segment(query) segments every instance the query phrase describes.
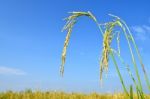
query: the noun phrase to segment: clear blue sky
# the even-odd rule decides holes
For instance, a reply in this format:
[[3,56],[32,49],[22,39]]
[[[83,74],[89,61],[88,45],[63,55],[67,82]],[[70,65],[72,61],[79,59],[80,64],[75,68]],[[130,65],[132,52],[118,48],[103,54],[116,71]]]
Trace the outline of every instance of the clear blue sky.
[[[65,23],[62,19],[70,15],[66,12],[77,11],[91,11],[97,18],[99,22],[104,22],[108,21],[110,17],[107,14],[111,13],[119,16],[126,21],[132,31],[144,61],[144,63],[150,76],[149,60],[150,50],[149,44],[150,40],[150,14],[149,12],[150,8],[149,3],[150,5],[150,0],[99,0],[95,1],[91,0],[47,0],[1,0],[0,3],[0,91],[11,90],[23,90],[29,88],[36,90],[60,90],[65,91],[88,92],[94,91],[101,92],[112,92],[122,90],[119,80],[111,60],[109,66],[108,77],[103,77],[103,87],[100,86],[99,75],[99,60],[101,55],[102,45],[102,38],[94,22],[86,18],[81,18],[75,26],[72,33],[69,46],[66,60],[64,77],[62,78],[60,77],[59,72],[61,61],[61,54],[66,34],[64,31],[62,34],[61,29]],[[121,52],[127,62],[131,63],[129,51],[126,49],[128,48],[125,40],[121,39],[122,45],[122,51]],[[128,75],[125,71],[127,70],[120,65],[120,68],[127,85],[133,84],[129,78],[128,80]],[[147,89],[144,82],[143,84],[145,92]],[[139,73],[142,75],[142,72]]]

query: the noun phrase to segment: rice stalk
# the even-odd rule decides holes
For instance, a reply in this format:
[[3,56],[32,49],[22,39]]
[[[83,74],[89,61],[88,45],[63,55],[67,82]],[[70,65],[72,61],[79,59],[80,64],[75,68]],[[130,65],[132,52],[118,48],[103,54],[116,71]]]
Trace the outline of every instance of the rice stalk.
[[[126,29],[122,26],[124,25],[120,22],[120,18],[118,17],[117,17],[116,22],[118,22],[118,26],[120,26],[122,28],[123,32],[124,33],[127,40],[127,41],[129,48],[132,59],[132,62],[134,66],[136,73],[139,83],[140,88],[142,91],[142,86],[140,78],[138,71],[137,64],[136,63],[132,49],[129,38],[129,36],[126,31]],[[115,17],[117,16],[112,15],[111,16]]]
[[129,95],[129,94],[127,90],[123,81],[123,79],[120,72],[116,61],[112,51],[110,51],[110,54],[114,63],[116,69],[119,77],[124,90],[125,93],[128,97]]
[[64,45],[62,53],[62,58],[61,59],[62,63],[61,61],[60,73],[62,77],[64,73],[64,66],[66,58],[66,54],[68,45],[69,43],[70,37],[72,30],[72,29],[74,25],[77,21],[77,17],[78,18],[82,16],[86,16],[93,20],[95,22],[99,29],[102,34],[103,37],[103,33],[101,28],[98,23],[97,19],[95,17],[92,13],[88,11],[89,12],[69,12],[71,15],[68,17],[64,19],[67,21],[65,25],[62,30],[62,31],[67,30],[68,33],[67,34]]
[[[117,23],[115,22],[108,22],[105,27],[106,27],[105,32],[103,38],[103,47],[102,56],[100,62],[100,80],[102,80],[102,74],[104,70],[107,71],[108,71],[108,64],[109,60],[109,56],[110,54],[113,61],[119,77],[125,93],[126,93],[127,96],[129,96],[129,95],[125,86],[123,79],[119,70],[118,65],[115,59],[112,51],[111,50],[111,44],[113,37],[113,33],[112,35],[113,30],[115,27]],[[119,41],[119,38],[118,39]]]
[[117,52],[113,49],[111,49],[112,52],[117,55],[122,64],[124,65],[127,70],[129,74],[129,75],[133,81],[136,87],[137,87],[137,85],[136,81],[133,76],[131,71],[130,70],[129,65],[125,63],[125,62],[119,53]]
[[137,96],[138,99],[139,99],[140,95],[139,94],[139,90],[136,90]]
[[139,75],[137,66],[134,56],[130,43],[128,36],[128,34],[126,32],[125,28],[122,27],[123,30],[127,40],[130,52],[132,58],[132,62],[134,66],[136,73],[139,83],[140,90],[143,92],[142,90],[142,86],[140,76]]
[[[104,69],[106,68],[107,71],[108,67],[108,56],[110,52],[109,51],[111,47],[110,48],[110,43],[106,43],[106,42],[110,41],[109,42],[112,40],[109,41],[108,36],[109,38],[108,33],[109,35],[112,34],[108,32],[105,32],[103,38],[104,38],[103,43],[103,52],[101,62],[102,60],[101,65],[101,76],[99,77],[102,77],[103,68]],[[117,54],[123,64],[126,65],[128,72],[136,87],[136,90],[138,90],[142,99],[144,99],[143,92],[141,88],[139,91],[139,88],[132,74],[131,73],[131,72],[128,65],[127,66],[121,57],[120,54],[120,47],[119,43],[120,43],[119,33],[118,32],[117,39],[118,48],[118,52]],[[121,74],[118,67],[117,63],[114,58],[113,53],[111,53],[111,58],[112,56],[113,61],[115,64],[116,69],[118,74],[124,90],[127,95],[129,96],[129,95],[124,84]],[[121,24],[117,22],[119,21],[113,21],[115,22],[111,22],[111,24],[109,24],[111,28],[110,31],[111,29],[111,33],[112,31],[112,30],[115,26],[119,25],[120,26]],[[106,29],[106,31],[108,31],[107,28]],[[107,36],[107,41],[106,39]],[[109,49],[108,51],[106,50]],[[113,52],[112,49],[111,51]],[[109,26],[105,26],[107,27]]]
[[130,89],[130,99],[133,99],[133,89],[131,84]]
[[[119,58],[122,63],[123,64],[125,65],[128,72],[136,87],[138,97],[141,97],[141,99],[144,99],[144,95],[143,93],[142,86],[137,66],[133,52],[130,42],[131,40],[134,45],[135,48],[138,55],[138,59],[140,60],[140,63],[142,67],[145,77],[147,84],[150,90],[150,86],[149,82],[144,66],[142,62],[142,59],[139,52],[137,45],[136,45],[132,35],[128,27],[125,22],[118,17],[113,15],[110,16],[112,16],[116,18],[116,19],[110,22],[105,23],[103,24],[99,24],[98,22],[92,13],[88,11],[89,12],[71,12],[72,16],[71,14],[68,18],[64,19],[67,20],[66,24],[63,29],[63,30],[67,30],[68,33],[67,34],[62,54],[62,62],[60,72],[63,77],[64,70],[64,66],[66,57],[66,53],[69,42],[70,37],[72,30],[73,27],[76,22],[78,17],[82,16],[86,16],[90,18],[95,22],[99,29],[102,34],[103,38],[103,45],[102,56],[100,62],[100,80],[102,80],[102,77],[103,71],[108,71],[109,58],[109,54],[110,55],[112,59],[116,69],[123,88],[127,96],[133,97],[133,90],[131,85],[130,90],[130,96],[123,81],[123,79],[119,70],[117,62],[115,59],[114,54],[116,54]],[[111,48],[111,43],[114,36],[115,35],[113,29],[117,26],[121,27],[122,30],[125,35],[129,48],[132,59],[132,62],[134,66],[135,72],[136,70],[136,75],[138,79],[138,83],[137,85],[136,81],[133,76],[129,68],[129,65],[125,63],[123,59],[121,58],[120,51],[120,32],[118,32],[117,38],[117,42],[118,52]],[[106,28],[105,29],[104,34],[101,26],[102,25]]]
[[[110,15],[118,19],[114,20],[118,23],[118,27],[119,26],[122,28],[123,32],[124,33],[127,40],[130,52],[132,58],[132,62],[134,66],[135,72],[136,70],[136,75],[138,79],[139,85],[138,86],[140,87],[135,87],[138,89],[140,94],[142,98],[143,99],[144,97],[143,93],[142,86],[140,78],[138,71],[138,70],[135,60],[134,56],[130,43],[130,39],[129,38],[130,36],[131,40],[133,39],[132,35],[128,35],[125,28],[121,22],[120,23],[120,18],[113,15]],[[137,46],[136,45],[136,47],[137,47]],[[147,77],[147,76],[146,75],[146,77]],[[131,78],[132,78],[132,77],[131,76]],[[147,79],[146,80],[147,82]]]
[[136,50],[136,52],[138,56],[138,58],[142,67],[144,74],[147,85],[149,90],[150,90],[150,85],[149,81],[146,70],[145,71],[145,67],[142,61],[142,59],[139,51],[134,39],[130,30],[129,29],[129,28],[123,20],[122,21],[123,25],[124,24],[128,31],[131,38],[131,40]]
[[[131,32],[129,28],[125,22],[125,21],[121,19],[117,16],[110,14],[109,15],[116,18],[119,22],[121,27],[125,33],[128,37],[129,42],[130,41],[132,41],[133,44],[135,49],[136,49],[136,52],[138,56],[138,58],[142,67],[142,71],[143,70],[146,82],[149,89],[150,91],[150,85],[149,81],[145,68],[144,64],[143,64],[141,56],[137,46]],[[128,31],[129,35],[127,35],[127,33]],[[124,24],[124,28],[123,26]],[[127,28],[127,32],[126,31]]]
[[117,39],[117,44],[118,50],[118,54],[120,54],[120,32],[118,32]]
[[[122,64],[125,65],[126,69],[127,69],[128,73],[132,80],[136,88],[138,96],[139,97],[140,94],[141,98],[141,99],[145,99],[143,98],[141,97],[144,97],[142,92],[141,91],[140,89],[139,91],[139,87],[137,83],[132,74],[132,72],[131,72],[128,64],[126,64],[118,52],[117,52],[113,49],[111,49],[113,53],[117,55]],[[140,98],[138,98],[138,99],[139,99]]]

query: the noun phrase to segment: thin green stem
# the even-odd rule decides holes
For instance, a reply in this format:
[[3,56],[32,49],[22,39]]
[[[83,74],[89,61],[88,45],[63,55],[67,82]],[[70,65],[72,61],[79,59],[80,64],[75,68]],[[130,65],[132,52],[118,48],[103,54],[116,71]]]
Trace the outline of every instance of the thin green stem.
[[[135,48],[136,48],[136,51],[138,55],[138,57],[142,66],[144,74],[145,74],[145,78],[147,83],[149,84],[147,74],[146,76],[146,72],[144,68],[144,65],[143,65],[141,57],[139,53],[136,45],[131,33],[128,27],[124,21],[122,20],[117,16],[110,14],[109,15],[116,18],[117,20],[115,21],[119,23],[117,24],[123,29],[123,33],[124,33],[127,40],[130,52],[132,59],[132,63],[133,63],[136,74],[136,75],[138,79],[140,90],[139,89],[140,95],[144,96],[143,95],[142,84],[141,83],[140,76],[139,75],[137,66],[135,60],[133,52],[131,46],[128,34],[127,35],[126,29],[127,29],[130,35],[130,36]],[[126,28],[125,29],[123,25],[125,25]]]
[[131,84],[130,87],[130,99],[133,99],[133,89]]
[[112,49],[112,52],[117,55],[122,64],[125,65],[126,68],[131,78],[136,86],[137,88],[137,84],[136,81],[133,76],[130,70],[129,65],[125,63],[123,59],[120,55],[120,54],[116,52],[116,51]]
[[102,29],[97,20],[95,16],[89,11],[88,12],[90,16],[94,21],[98,27],[103,37],[103,34],[104,36]]
[[142,97],[144,97],[143,92],[142,93],[140,89],[139,91],[139,88],[136,82],[136,81],[133,76],[131,71],[130,70],[129,65],[125,63],[121,56],[120,55],[120,54],[115,51],[116,50],[111,49],[113,53],[117,55],[122,64],[125,65],[128,72],[130,76],[133,81],[134,85],[135,83],[136,90],[140,92],[140,94],[141,98],[144,99]]
[[119,77],[120,79],[120,81],[124,90],[124,91],[128,97],[129,95],[129,94],[126,88],[122,77],[120,72],[116,61],[112,51],[110,51],[110,54],[114,63],[116,69]]
[[140,78],[138,71],[138,70],[134,56],[131,46],[128,35],[125,28],[124,27],[120,27],[122,28],[124,32],[123,32],[125,35],[129,48],[132,59],[132,63],[133,63],[136,74],[136,75],[138,79],[140,89],[143,93],[142,89],[142,86]]
[[137,46],[134,39],[130,30],[126,24],[123,20],[121,20],[123,24],[124,24],[128,31],[130,35],[132,41],[137,53],[138,57],[139,60],[143,70],[146,82],[149,89],[150,91],[150,85],[148,77],[143,63],[142,60],[142,59]]
[[[136,50],[136,52],[138,56],[138,59],[139,59],[141,65],[144,73],[144,75],[148,88],[150,90],[150,83],[143,62],[142,62],[142,59],[139,51],[137,45],[136,45],[135,41],[132,35],[132,33],[131,32],[127,25],[126,25],[125,21],[119,18],[118,16],[115,16],[115,15],[109,14],[110,16],[115,17],[117,20],[119,20],[120,22],[122,22],[120,23],[121,28],[125,28],[122,26],[122,24],[125,25],[126,28],[131,38],[131,40]],[[125,34],[128,41],[128,45],[131,45],[129,44],[129,40],[126,31],[125,31]],[[133,55],[131,55],[132,56],[132,60],[134,61],[134,58]],[[138,77],[138,79],[140,83],[140,80],[139,77]],[[132,54],[132,51],[130,50],[131,53]],[[137,67],[137,66],[134,66],[134,67]],[[122,29],[125,30],[125,29]],[[133,64],[136,65],[136,64]],[[136,69],[137,72],[137,69]],[[121,24],[121,23],[123,23]],[[136,74],[138,74],[136,73]],[[130,46],[129,46],[130,47]],[[138,75],[137,75],[138,76]]]

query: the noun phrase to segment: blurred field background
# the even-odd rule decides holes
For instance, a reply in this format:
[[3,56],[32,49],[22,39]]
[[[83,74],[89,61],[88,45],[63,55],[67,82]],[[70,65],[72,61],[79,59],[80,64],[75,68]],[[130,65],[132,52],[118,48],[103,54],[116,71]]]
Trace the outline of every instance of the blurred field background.
[[[60,92],[56,92],[52,91],[48,92],[35,91],[33,92],[30,90],[25,90],[27,91],[17,92],[9,91],[5,92],[1,92],[0,95],[0,99],[127,99],[129,98],[125,95],[127,94],[122,93],[106,94],[90,93],[91,94],[75,93],[70,93]],[[150,99],[150,95],[145,95],[145,99]],[[137,95],[135,93],[133,99],[138,99]]]

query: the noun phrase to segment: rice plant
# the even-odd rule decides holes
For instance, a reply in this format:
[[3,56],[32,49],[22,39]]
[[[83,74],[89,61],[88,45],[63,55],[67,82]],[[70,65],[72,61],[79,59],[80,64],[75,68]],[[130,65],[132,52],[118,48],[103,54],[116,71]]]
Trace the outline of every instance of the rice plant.
[[[121,62],[126,68],[130,77],[132,80],[135,86],[137,93],[138,97],[139,97],[142,99],[146,98],[144,96],[144,95],[141,81],[138,68],[137,69],[137,64],[134,57],[133,50],[131,46],[131,43],[133,43],[135,49],[138,56],[138,58],[142,67],[147,85],[150,91],[150,85],[149,81],[145,68],[143,64],[142,59],[137,46],[130,30],[129,29],[129,28],[123,20],[118,17],[114,15],[110,14],[108,15],[114,18],[112,21],[104,23],[105,24],[99,24],[97,20],[94,15],[90,12],[72,12],[70,16],[67,19],[66,17],[67,22],[63,29],[63,30],[67,30],[68,33],[66,37],[62,54],[62,62],[60,72],[63,77],[64,69],[64,67],[66,56],[67,47],[69,43],[70,36],[74,25],[77,21],[77,19],[81,16],[86,16],[90,18],[95,22],[99,29],[102,35],[103,39],[103,43],[102,56],[100,60],[100,80],[102,80],[102,75],[104,71],[107,72],[109,67],[109,59],[112,59],[116,70],[123,88],[126,95],[132,99],[133,95],[133,91],[131,86],[130,89],[130,95],[124,83],[121,73],[119,69],[118,64],[115,58],[115,56],[117,56]],[[137,82],[130,69],[131,66],[130,66],[125,62],[120,53],[121,52],[120,47],[120,35],[124,35],[127,41],[132,60],[133,66],[136,73],[136,76],[138,80]],[[117,51],[113,48],[111,46],[112,41],[115,37],[116,38],[118,47]],[[114,28],[118,27],[122,29],[122,31],[119,31]],[[117,38],[116,36],[117,33]]]
[[[141,83],[140,76],[138,71],[137,64],[135,60],[134,53],[133,55],[133,50],[131,46],[131,43],[133,43],[134,47],[136,50],[136,52],[138,56],[139,62],[140,60],[140,64],[142,67],[142,69],[144,73],[145,80],[149,90],[150,90],[150,85],[149,81],[145,68],[143,64],[142,59],[137,46],[130,30],[129,29],[129,28],[123,20],[116,16],[110,14],[110,16],[112,16],[116,18],[116,20],[114,21],[118,22],[119,26],[122,28],[123,32],[125,35],[126,39],[128,43],[129,48],[132,59],[132,61],[136,74],[136,75],[138,79],[138,83],[139,83],[137,87],[137,85],[134,80],[133,80],[135,84],[137,90],[142,98],[144,98],[143,93],[142,84]],[[130,77],[133,79],[133,76]]]
[[64,19],[67,21],[65,26],[64,27],[62,31],[67,30],[67,35],[65,41],[63,50],[62,55],[62,61],[60,70],[61,76],[63,76],[64,70],[64,66],[66,58],[66,53],[69,42],[70,37],[72,30],[72,29],[74,25],[77,21],[78,18],[82,16],[85,16],[91,18],[93,21],[94,19],[94,21],[97,25],[99,28],[99,29],[101,32],[102,34],[102,30],[99,25],[97,20],[93,15],[92,13],[88,11],[89,12],[70,12],[71,15],[68,17]]

